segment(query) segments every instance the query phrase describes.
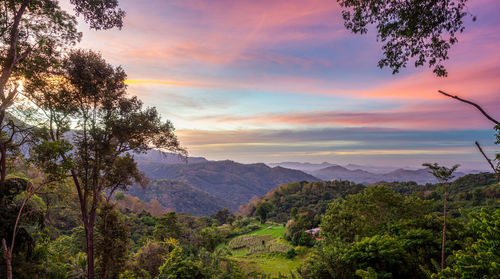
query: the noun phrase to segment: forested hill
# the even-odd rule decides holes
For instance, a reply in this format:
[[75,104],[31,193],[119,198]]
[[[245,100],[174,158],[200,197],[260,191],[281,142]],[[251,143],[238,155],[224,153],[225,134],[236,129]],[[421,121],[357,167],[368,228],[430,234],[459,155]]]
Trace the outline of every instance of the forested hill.
[[[289,217],[293,208],[299,212],[303,213],[308,212],[317,217],[326,211],[330,202],[335,199],[340,198],[344,198],[348,195],[357,193],[363,190],[366,186],[361,184],[357,184],[347,181],[323,181],[311,182],[301,181],[282,185],[270,191],[262,197],[247,204],[240,207],[240,213],[245,216],[255,216],[257,207],[260,203],[267,202],[272,204],[273,208],[268,217],[278,222],[285,222],[291,217]],[[320,223],[318,218],[317,223]]]
[[[293,214],[306,214],[314,226],[319,224],[321,214],[325,212],[332,201],[338,199],[344,199],[349,195],[361,192],[367,187],[384,186],[391,188],[394,192],[404,195],[413,195],[435,203],[435,210],[440,209],[442,192],[441,185],[428,183],[423,185],[415,182],[381,182],[367,186],[347,181],[304,182],[291,183],[277,187],[260,198],[240,207],[240,212],[245,216],[258,216],[257,209],[260,204],[267,202],[272,204],[272,210],[268,211],[267,218],[277,222],[286,222]],[[451,182],[448,188],[449,194],[449,211],[451,215],[457,216],[477,207],[499,207],[498,199],[500,198],[500,185],[492,173],[468,174]]]
[[[300,171],[277,167],[272,168],[263,164],[242,164],[231,161],[211,161],[188,164],[166,164],[154,162],[143,162],[139,162],[139,167],[152,181],[162,179],[180,181],[215,197],[221,202],[221,206],[227,207],[233,211],[237,209],[239,205],[248,203],[253,196],[260,197],[272,189],[282,184],[297,181],[315,181],[320,180],[315,177]],[[162,185],[158,184],[154,191],[157,193],[161,192]],[[214,213],[217,210],[205,213],[209,214]],[[186,212],[194,214],[194,211],[186,211]],[[201,192],[196,192],[199,197]],[[145,198],[150,194],[145,193]],[[158,201],[162,204],[162,199]]]

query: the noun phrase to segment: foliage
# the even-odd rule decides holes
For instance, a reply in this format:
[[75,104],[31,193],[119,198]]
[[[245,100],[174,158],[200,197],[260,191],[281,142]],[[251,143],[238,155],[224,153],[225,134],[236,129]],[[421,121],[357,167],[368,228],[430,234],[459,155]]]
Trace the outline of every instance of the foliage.
[[483,209],[480,213],[471,215],[472,220],[471,225],[475,235],[474,240],[471,244],[464,247],[464,249],[455,251],[454,256],[456,259],[454,263],[434,276],[433,278],[494,278],[500,274],[500,209],[493,211]]
[[274,205],[272,203],[268,202],[262,202],[257,205],[257,210],[256,208],[255,212],[259,218],[261,224],[263,224],[265,223],[267,219],[267,215],[274,209]]
[[425,166],[429,168],[431,173],[442,183],[445,183],[449,181],[454,178],[453,174],[460,165],[455,165],[450,168],[444,167],[445,166],[440,166],[436,163],[432,164],[428,163],[424,163],[423,166]]
[[[31,186],[28,180],[21,178],[8,178],[5,182],[5,191],[0,192],[0,198],[3,202],[0,206],[0,238],[2,241],[2,256],[5,257],[6,251],[11,254],[13,274],[18,277],[27,267],[30,271],[37,272],[30,266],[40,261],[39,255],[35,253],[36,235],[36,231],[43,228],[45,211],[46,206],[43,200],[37,195],[30,196],[29,190]],[[14,229],[18,214],[21,214],[15,234]],[[13,240],[14,242],[13,250],[10,250]],[[24,209],[20,211],[25,200]]]
[[268,213],[270,220],[282,223],[286,223],[289,218],[292,214],[292,210],[297,213],[294,215],[307,213],[313,222],[312,226],[317,226],[319,223],[319,216],[325,212],[329,204],[332,199],[344,197],[347,195],[357,193],[366,187],[360,184],[355,184],[348,181],[335,181],[311,182],[301,181],[282,185],[272,190],[260,199],[241,207],[248,211],[250,216],[256,216],[256,208],[258,204],[264,201],[268,201],[274,205],[274,210]]
[[415,59],[415,67],[422,66],[426,64],[430,67],[434,67],[433,71],[439,76],[446,76],[447,72],[443,65],[444,60],[448,59],[448,50],[458,41],[457,34],[463,32],[464,28],[463,23],[464,17],[469,13],[466,6],[467,0],[407,1],[403,3],[398,0],[386,0],[382,1],[374,0],[365,1],[349,0],[338,0],[343,10],[342,14],[347,29],[355,33],[364,34],[368,32],[368,25],[375,24],[377,31],[377,39],[383,43],[384,58],[379,61],[379,67],[390,67],[395,74],[402,68],[406,67],[410,59]]
[[312,228],[312,223],[310,219],[307,215],[301,215],[295,220],[293,219],[288,221],[286,228],[285,238],[295,245],[306,246],[310,246],[314,243],[312,238],[315,236],[305,231]]
[[339,239],[351,242],[358,238],[365,236],[371,236],[383,230],[387,224],[394,221],[405,220],[422,216],[429,212],[428,203],[417,198],[413,197],[405,197],[399,194],[394,193],[390,188],[383,186],[375,186],[366,188],[362,193],[354,195],[347,196],[345,200],[341,200],[333,202],[328,210],[322,218],[321,229],[322,236],[328,241],[333,241]]
[[205,228],[200,231],[200,235],[203,240],[202,244],[205,249],[210,252],[213,252],[218,244],[222,243],[224,241],[225,237],[218,229],[211,227],[207,228]]
[[153,233],[153,237],[158,241],[162,241],[168,238],[179,238],[181,233],[181,229],[177,221],[177,217],[176,212],[168,212],[160,217],[159,217]]
[[152,241],[148,241],[143,247],[141,247],[136,256],[136,261],[137,265],[140,269],[144,270],[149,274],[151,278],[155,278],[159,273],[159,268],[165,261],[165,259],[169,252],[168,246],[164,243]]
[[129,229],[125,222],[123,217],[119,213],[112,204],[106,203],[101,207],[96,227],[98,234],[96,238],[96,251],[97,269],[101,278],[117,278],[124,268],[127,260],[129,251],[130,235]]
[[234,221],[235,217],[227,208],[224,208],[218,211],[217,212],[214,217],[218,222],[219,225],[226,224],[226,223],[230,224]]

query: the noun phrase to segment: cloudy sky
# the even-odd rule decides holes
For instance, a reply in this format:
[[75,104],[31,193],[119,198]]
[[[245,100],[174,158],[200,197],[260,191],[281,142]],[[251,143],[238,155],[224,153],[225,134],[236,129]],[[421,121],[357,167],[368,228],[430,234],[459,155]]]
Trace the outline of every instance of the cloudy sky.
[[374,31],[362,36],[352,34],[344,28],[338,4],[333,0],[287,1],[151,0],[120,0],[120,5],[127,13],[123,30],[89,31],[82,23],[83,39],[79,47],[97,49],[112,65],[122,65],[128,74],[130,95],[138,95],[148,106],[156,106],[163,115],[174,123],[179,137],[192,156],[203,156],[209,159],[229,159],[242,162],[275,162],[288,161],[346,163],[394,166],[418,166],[427,161],[449,164],[459,163],[469,168],[488,168],[474,147],[473,140],[479,140],[491,154],[496,150],[491,124],[471,107],[437,94],[439,88],[482,104],[487,111],[500,118],[500,0],[470,0],[469,9],[479,20],[466,19],[466,29],[450,53],[451,58],[446,64],[449,74],[448,78],[437,78],[429,68],[409,68],[394,76],[389,69],[379,69],[376,65],[382,54]]

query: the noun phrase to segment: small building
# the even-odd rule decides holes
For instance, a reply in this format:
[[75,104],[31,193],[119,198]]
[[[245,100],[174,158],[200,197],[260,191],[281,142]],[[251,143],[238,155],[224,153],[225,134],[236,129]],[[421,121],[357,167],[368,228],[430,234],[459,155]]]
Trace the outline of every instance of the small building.
[[306,230],[305,232],[310,234],[315,240],[320,241],[323,239],[319,237],[319,233],[320,229],[318,226],[317,228],[309,229],[311,230]]
[[317,235],[319,233],[320,229],[318,226],[317,228],[315,228],[308,230],[304,231],[312,235]]

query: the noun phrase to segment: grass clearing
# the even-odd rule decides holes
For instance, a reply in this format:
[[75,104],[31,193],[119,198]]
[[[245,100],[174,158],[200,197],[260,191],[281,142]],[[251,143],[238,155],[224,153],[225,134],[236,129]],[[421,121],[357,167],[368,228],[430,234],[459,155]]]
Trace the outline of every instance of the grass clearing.
[[[283,225],[279,224],[260,224],[260,229],[252,232],[248,233],[248,235],[257,235],[259,236],[270,235],[275,238],[282,237],[284,237],[283,236],[285,232],[285,228]],[[268,227],[272,227],[269,230]]]

